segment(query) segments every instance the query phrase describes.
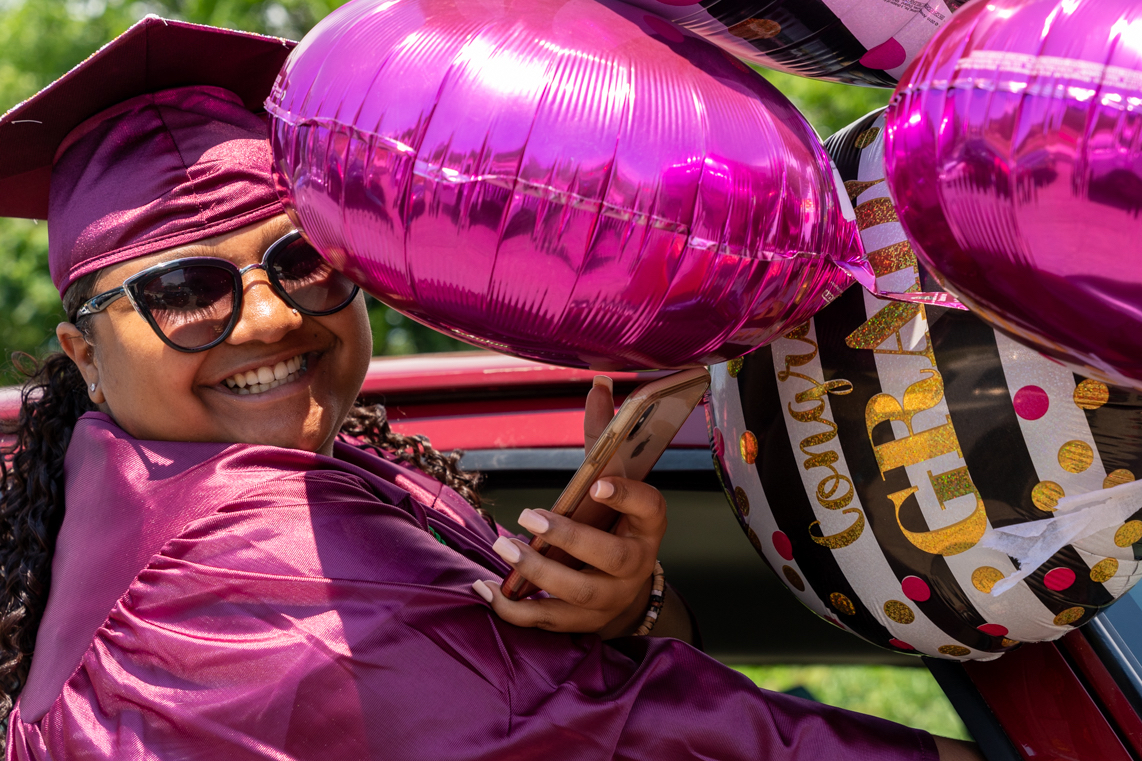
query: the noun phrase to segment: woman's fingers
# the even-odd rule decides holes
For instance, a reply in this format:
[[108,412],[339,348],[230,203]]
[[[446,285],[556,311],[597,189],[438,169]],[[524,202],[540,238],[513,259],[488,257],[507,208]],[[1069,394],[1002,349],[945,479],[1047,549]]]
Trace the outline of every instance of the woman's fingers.
[[488,603],[499,617],[511,624],[523,627],[533,627],[551,631],[570,632],[600,631],[608,624],[613,614],[602,610],[583,609],[561,599],[551,598],[513,601],[506,598],[503,594],[498,581],[476,581],[473,585],[473,590]]
[[529,581],[553,596],[581,608],[593,610],[611,609],[632,593],[628,588],[632,582],[624,577],[614,577],[589,570],[579,571],[545,557],[518,540],[499,538],[492,547],[500,556]]
[[607,375],[596,375],[591,390],[588,394],[585,405],[584,430],[585,451],[589,452],[614,415],[613,382]]

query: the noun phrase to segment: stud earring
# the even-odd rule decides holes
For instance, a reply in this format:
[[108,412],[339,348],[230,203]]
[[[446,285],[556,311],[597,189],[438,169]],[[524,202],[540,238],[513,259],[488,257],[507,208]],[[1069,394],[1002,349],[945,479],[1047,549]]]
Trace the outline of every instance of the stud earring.
[[90,391],[94,392],[96,389],[96,383],[92,382],[90,385]]
[[292,308],[292,312],[294,315],[298,315],[299,313],[298,309],[294,308],[293,310]]

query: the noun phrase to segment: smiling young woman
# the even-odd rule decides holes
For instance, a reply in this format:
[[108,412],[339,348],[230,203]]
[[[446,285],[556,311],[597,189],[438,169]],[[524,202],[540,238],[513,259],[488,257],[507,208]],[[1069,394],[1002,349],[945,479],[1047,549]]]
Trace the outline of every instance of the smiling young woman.
[[[32,370],[12,444],[0,460],[0,689],[8,722],[7,758],[266,759],[682,758],[805,760],[826,757],[924,761],[971,752],[898,725],[763,691],[688,645],[692,624],[670,590],[656,623],[646,616],[666,517],[662,496],[645,484],[616,478],[597,484],[594,496],[624,514],[612,535],[535,510],[520,520],[589,564],[583,572],[556,566],[479,514],[474,477],[420,440],[391,433],[381,410],[354,407],[373,344],[357,287],[327,266],[284,216],[273,187],[267,129],[259,109],[290,46],[277,40],[147,18],[36,97],[0,118],[0,212],[49,219],[52,273],[69,319],[56,331],[64,351]],[[588,396],[584,425],[589,445],[614,411],[609,385],[600,381]],[[510,603],[497,586],[514,566],[548,594]]]

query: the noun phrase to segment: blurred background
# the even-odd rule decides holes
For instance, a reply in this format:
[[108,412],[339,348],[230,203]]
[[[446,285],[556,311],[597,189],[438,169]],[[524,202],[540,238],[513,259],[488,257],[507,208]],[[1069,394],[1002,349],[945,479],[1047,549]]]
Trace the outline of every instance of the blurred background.
[[[148,13],[186,21],[299,39],[320,19],[343,3],[339,0],[148,0],[140,3],[121,0],[0,0],[0,112],[4,112],[57,78]],[[822,701],[887,718],[944,735],[968,738],[965,728],[926,669],[876,665],[738,665],[741,670],[763,687],[806,695]],[[19,382],[11,363],[12,352],[23,351],[37,356],[59,349],[54,338],[54,326],[64,318],[59,298],[47,272],[47,224],[0,218],[0,386]],[[770,72],[762,72],[801,110],[823,138],[887,102],[891,91],[831,84]],[[464,344],[411,321],[373,300],[370,309],[375,355],[398,355],[472,349]]]

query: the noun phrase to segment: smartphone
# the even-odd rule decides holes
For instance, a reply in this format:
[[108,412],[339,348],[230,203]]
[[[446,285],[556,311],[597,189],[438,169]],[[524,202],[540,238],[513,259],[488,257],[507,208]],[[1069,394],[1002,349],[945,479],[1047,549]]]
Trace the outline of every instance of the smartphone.
[[[590,498],[589,489],[602,476],[617,476],[640,481],[646,477],[710,386],[710,375],[704,368],[681,371],[641,385],[628,397],[595,443],[561,495],[550,511],[606,531],[611,531],[621,514]],[[533,594],[539,589],[514,570],[503,582],[502,590],[509,599],[518,600]],[[542,555],[576,569],[581,568],[585,563],[535,536],[529,545]]]

